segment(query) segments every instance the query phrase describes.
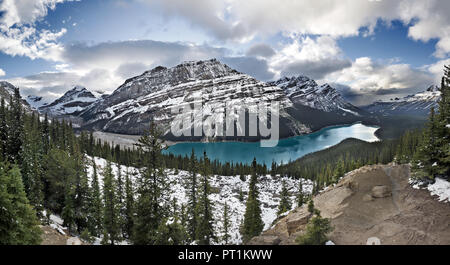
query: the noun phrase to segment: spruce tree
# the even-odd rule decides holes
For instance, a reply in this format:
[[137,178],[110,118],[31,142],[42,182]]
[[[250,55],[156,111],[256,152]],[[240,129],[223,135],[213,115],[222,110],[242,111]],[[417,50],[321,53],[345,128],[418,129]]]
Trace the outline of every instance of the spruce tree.
[[280,196],[280,203],[279,203],[277,215],[279,216],[284,213],[288,211],[292,208],[292,205],[290,201],[289,194],[286,184],[285,180],[283,180],[282,183],[282,190]]
[[230,237],[230,223],[229,212],[229,208],[227,204],[227,202],[225,202],[223,210],[223,226],[222,230],[223,234],[222,239],[224,241],[225,245],[228,245]]
[[211,173],[210,166],[210,162],[205,152],[204,151],[203,161],[200,172],[201,173],[200,190],[199,194],[198,211],[199,216],[198,221],[198,226],[197,235],[198,243],[202,245],[207,245],[211,244],[212,240],[215,240],[214,230],[213,225],[214,221],[212,213],[213,209],[213,206],[209,198],[210,193],[211,194],[209,182],[209,178]]
[[40,244],[42,232],[38,225],[39,223],[35,212],[29,203],[25,193],[19,168],[16,166],[10,166],[0,161],[0,245],[33,245]]
[[89,215],[89,219],[90,233],[95,236],[100,236],[103,231],[103,206],[102,195],[100,190],[100,186],[97,171],[97,166],[93,157],[92,162],[93,172],[91,182],[91,199]]
[[198,211],[197,188],[198,190],[197,175],[198,168],[197,165],[197,160],[195,156],[194,150],[192,150],[191,156],[189,162],[189,176],[187,182],[187,187],[186,187],[188,199],[187,209],[188,215],[188,230],[191,240],[195,241],[197,238],[198,216]]
[[103,192],[104,204],[103,219],[105,243],[113,245],[120,239],[120,230],[119,211],[117,193],[117,187],[116,183],[112,169],[111,161],[107,160],[105,168],[103,174]]
[[303,186],[301,178],[299,181],[299,185],[297,194],[296,199],[297,207],[302,207],[304,203],[305,198],[304,197]]
[[9,128],[8,129],[7,143],[8,149],[8,160],[12,163],[20,163],[22,159],[21,155],[24,132],[24,127],[23,116],[20,93],[18,88],[14,88],[14,96],[10,100],[10,112],[8,124]]
[[415,172],[415,177],[422,179],[429,179],[433,180],[438,172],[438,160],[441,147],[442,140],[437,133],[437,127],[438,127],[434,108],[431,108],[429,119],[427,126],[424,133],[424,137],[422,138],[422,142],[416,153],[414,157],[413,165],[413,169]]
[[75,219],[74,221],[77,227],[78,234],[81,234],[84,230],[88,228],[88,219],[90,211],[91,196],[89,186],[89,182],[87,174],[86,161],[84,155],[76,151],[74,155],[75,163],[75,194],[74,203]]
[[150,129],[148,133],[140,138],[137,147],[143,158],[141,172],[141,176],[138,183],[138,196],[136,206],[136,214],[133,239],[134,244],[143,245],[147,245],[156,244],[157,240],[157,231],[161,224],[168,216],[169,190],[166,181],[165,170],[161,156],[162,149],[161,138],[161,133],[156,127],[155,123],[152,121],[150,125]]
[[134,191],[128,167],[127,168],[127,169],[125,177],[125,210],[124,231],[126,235],[129,240],[132,236],[133,229],[134,223],[134,211],[135,213],[134,204]]
[[258,187],[257,188],[256,158],[254,158],[252,165],[253,172],[252,173],[249,186],[249,190],[246,205],[246,210],[244,216],[244,220],[242,233],[244,243],[249,241],[253,237],[258,236],[262,231],[264,227],[264,224],[261,217],[261,212]]
[[6,107],[5,106],[5,99],[1,97],[0,112],[0,160],[3,161],[7,159],[8,149],[8,145],[7,147],[8,141],[8,129],[7,120],[8,112]]
[[43,205],[44,201],[44,193],[43,176],[44,172],[43,165],[43,160],[44,152],[41,139],[39,116],[37,118],[33,112],[33,115],[27,117],[25,125],[25,130],[22,153],[21,170],[27,196],[37,213],[38,218],[42,218],[42,212],[44,209]]

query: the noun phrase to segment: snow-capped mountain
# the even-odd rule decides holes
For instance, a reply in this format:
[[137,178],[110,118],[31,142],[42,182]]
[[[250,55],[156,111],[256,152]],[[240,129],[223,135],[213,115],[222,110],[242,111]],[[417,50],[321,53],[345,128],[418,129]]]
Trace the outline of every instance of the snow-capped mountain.
[[368,112],[376,114],[389,115],[428,115],[429,111],[433,107],[437,109],[439,101],[441,97],[441,93],[438,86],[432,85],[425,91],[415,94],[400,98],[391,99],[390,101],[378,101],[363,108]]
[[[138,76],[129,79],[110,95],[105,97],[87,108],[80,115],[86,122],[84,127],[108,132],[131,134],[139,134],[148,128],[149,123],[153,118],[163,129],[166,135],[170,139],[170,124],[178,115],[172,112],[173,107],[185,107],[182,115],[203,115],[201,113],[185,109],[201,102],[204,114],[216,121],[224,122],[224,113],[227,103],[238,109],[247,107],[260,103],[267,104],[271,101],[276,101],[280,103],[280,122],[281,134],[292,135],[310,132],[310,128],[294,119],[287,111],[293,105],[282,89],[276,86],[257,80],[249,75],[243,74],[214,59],[205,61],[192,61],[183,63],[171,68],[159,66]],[[219,135],[218,128],[214,128],[213,138]],[[195,128],[202,127],[202,122],[193,124]],[[245,132],[243,127],[237,129]],[[194,137],[189,139],[201,140]],[[182,123],[181,119],[175,121]]]
[[68,91],[61,97],[49,104],[42,103],[38,107],[39,103],[43,99],[39,97],[31,97],[28,102],[32,101],[35,103],[29,103],[33,106],[36,105],[39,112],[43,113],[47,113],[53,116],[66,115],[74,115],[79,112],[83,110],[97,100],[96,95],[84,87],[82,86],[76,86]]
[[284,77],[271,83],[272,85],[276,85],[283,89],[288,97],[294,104],[298,104],[327,112],[335,112],[345,115],[361,116],[361,110],[349,103],[340,95],[336,89],[327,84],[319,85],[313,80],[308,77],[300,75],[296,77]]
[[28,95],[25,99],[32,108],[32,109],[37,110],[41,107],[49,104],[49,100],[42,97],[43,96]]
[[[14,91],[16,87],[10,83],[5,81],[0,81],[0,98],[3,98],[5,101],[5,105],[7,105],[8,107],[10,100],[11,96],[14,96]],[[22,101],[22,107],[28,112],[30,112],[32,109],[28,102],[22,98],[21,103]]]

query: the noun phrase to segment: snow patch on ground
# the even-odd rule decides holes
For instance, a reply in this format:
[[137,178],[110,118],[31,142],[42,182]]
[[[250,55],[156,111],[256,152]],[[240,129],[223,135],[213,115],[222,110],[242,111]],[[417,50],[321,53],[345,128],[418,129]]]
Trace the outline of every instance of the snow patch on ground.
[[436,196],[437,196],[439,201],[444,202],[450,202],[450,182],[441,178],[436,178],[434,183],[429,185],[424,188],[422,187],[426,186],[421,182],[418,182],[415,180],[410,179],[409,182],[411,184],[414,189],[426,189],[429,191],[431,195]]
[[[241,244],[242,240],[239,228],[243,221],[250,177],[241,178],[240,176],[223,176],[215,175],[210,177],[210,184],[212,188],[212,193],[209,197],[214,206],[213,211],[216,235],[218,239],[217,245],[225,243],[220,239],[223,235],[222,231],[223,223],[223,210],[226,201],[229,211],[229,216],[231,224],[229,229],[231,237],[228,243],[235,244]],[[278,206],[280,199],[279,195],[282,188],[282,181],[285,180],[288,189],[291,195],[290,198],[293,206],[295,206],[295,196],[298,190],[299,181],[302,181],[304,194],[310,194],[312,191],[312,181],[303,179],[298,180],[285,177],[267,175],[258,177],[259,198],[261,202],[262,218],[265,230],[271,227],[272,223],[277,217]],[[187,204],[188,199],[185,187],[189,176],[189,172],[180,170],[177,175],[173,169],[167,169],[167,180],[170,184],[171,194],[171,199],[176,198],[178,205]],[[95,156],[95,161],[98,168],[97,172],[99,178],[100,186],[103,187],[103,170],[106,165],[106,160]],[[135,184],[140,175],[138,168],[129,167],[131,181]],[[112,163],[113,174],[117,177],[118,173],[118,164]],[[121,172],[124,181],[127,168],[121,165]],[[91,162],[88,171],[88,176],[92,179],[93,170]],[[241,190],[244,195],[244,199],[240,202],[239,195]]]

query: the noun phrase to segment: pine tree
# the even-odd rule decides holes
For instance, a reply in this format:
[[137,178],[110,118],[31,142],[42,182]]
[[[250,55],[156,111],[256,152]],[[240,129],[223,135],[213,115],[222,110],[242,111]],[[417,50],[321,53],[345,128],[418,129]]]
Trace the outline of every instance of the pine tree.
[[40,236],[42,232],[38,225],[39,223],[35,212],[29,203],[25,193],[19,168],[16,166],[9,167],[6,163],[0,162],[0,245],[35,245],[41,243],[41,238]]
[[253,172],[251,176],[249,187],[249,190],[246,205],[246,210],[244,216],[244,220],[242,233],[244,243],[249,241],[252,237],[257,236],[261,233],[264,227],[264,224],[261,218],[261,211],[259,198],[259,193],[257,185],[256,160],[255,157],[252,164]]
[[166,181],[165,170],[161,156],[162,149],[161,140],[161,134],[154,123],[155,122],[151,122],[149,133],[139,139],[138,147],[144,159],[141,171],[141,177],[138,186],[138,197],[136,207],[136,214],[133,239],[134,244],[143,245],[149,245],[157,243],[157,231],[161,224],[168,216],[168,187]]
[[331,232],[333,229],[331,225],[330,219],[326,218],[322,218],[320,214],[312,217],[308,223],[306,229],[306,233],[298,237],[295,241],[300,245],[324,245],[328,239],[327,234]]
[[212,215],[213,207],[209,198],[210,192],[209,178],[211,173],[210,168],[210,163],[205,151],[204,153],[203,162],[200,172],[201,174],[200,190],[199,194],[198,211],[199,216],[198,221],[198,226],[197,235],[198,243],[202,245],[209,245],[215,238],[213,224],[214,220]]
[[227,202],[225,202],[223,212],[223,226],[222,230],[223,234],[222,239],[224,241],[225,245],[228,245],[230,237],[230,222],[229,215],[228,211],[229,211],[228,207]]
[[437,169],[437,173],[441,176],[450,176],[450,66],[444,66],[444,75],[442,79],[441,86],[441,99],[439,103],[439,114],[437,120],[437,128],[436,133],[440,143],[440,149],[438,154]]
[[7,159],[8,149],[7,143],[8,137],[8,127],[7,122],[8,116],[7,118],[8,113],[7,110],[5,106],[5,102],[4,98],[1,98],[0,111],[0,161],[3,161]]
[[83,154],[82,154],[77,151],[74,155],[75,163],[75,194],[74,203],[75,219],[74,221],[77,227],[78,234],[81,234],[84,230],[88,228],[88,220],[90,209],[90,200],[91,196],[89,186],[89,182],[87,174],[87,170],[85,162],[85,158]]
[[100,236],[103,231],[103,204],[99,181],[97,171],[97,166],[94,159],[92,159],[92,163],[93,171],[91,183],[91,200],[89,214],[89,218],[90,233],[95,236]]
[[134,191],[133,186],[131,181],[128,166],[127,169],[125,179],[125,220],[124,231],[127,237],[127,238],[131,238],[134,224],[134,214],[135,210],[134,207]]
[[292,205],[290,201],[289,194],[286,184],[285,180],[283,180],[282,183],[282,190],[280,196],[280,203],[279,203],[277,215],[279,216],[284,213],[288,211],[292,208]]
[[14,96],[10,100],[10,112],[8,124],[9,124],[8,135],[7,139],[8,155],[8,160],[12,163],[16,162],[19,163],[22,159],[21,155],[24,132],[24,127],[23,116],[20,93],[18,88],[14,88]]
[[43,160],[44,150],[41,142],[39,117],[36,118],[34,112],[32,116],[27,117],[25,125],[25,130],[22,154],[21,168],[22,176],[27,196],[37,213],[38,218],[42,218],[42,212],[44,209],[43,205],[44,199],[43,188],[44,190],[43,181],[43,175],[44,171],[43,166]]
[[302,180],[299,180],[299,185],[296,199],[297,207],[302,207],[304,203],[304,194],[303,189]]
[[435,112],[434,108],[431,108],[428,124],[423,137],[422,142],[415,155],[413,165],[413,169],[415,172],[415,177],[422,179],[434,179],[438,171],[438,162],[439,154],[441,146],[441,138],[437,134],[437,124]]
[[198,186],[197,179],[197,160],[195,156],[194,150],[192,150],[191,156],[189,162],[189,176],[186,189],[188,193],[188,205],[187,203],[188,211],[188,230],[191,240],[195,241],[196,239],[197,241],[198,214],[199,216],[198,209],[197,190]]
[[104,224],[104,237],[107,237],[106,243],[113,245],[120,239],[120,228],[119,211],[117,195],[117,188],[116,183],[112,169],[111,161],[107,160],[105,169],[103,173],[103,186],[104,208],[103,220]]

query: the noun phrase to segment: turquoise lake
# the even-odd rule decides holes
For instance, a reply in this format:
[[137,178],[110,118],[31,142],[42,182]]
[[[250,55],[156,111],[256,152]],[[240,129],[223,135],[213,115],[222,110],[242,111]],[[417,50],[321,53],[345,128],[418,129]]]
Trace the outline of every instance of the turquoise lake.
[[175,155],[190,156],[193,148],[197,157],[202,157],[205,150],[211,160],[218,160],[222,162],[234,162],[251,163],[254,157],[260,164],[265,163],[269,168],[273,160],[279,164],[282,162],[286,163],[290,160],[295,160],[309,153],[315,152],[335,145],[347,138],[354,138],[370,142],[378,141],[379,140],[375,135],[375,131],[380,127],[364,125],[360,123],[350,125],[328,127],[316,132],[310,134],[292,137],[279,140],[278,145],[274,147],[261,147],[259,142],[219,142],[209,143],[193,142],[179,143],[171,146],[163,153],[171,153]]

